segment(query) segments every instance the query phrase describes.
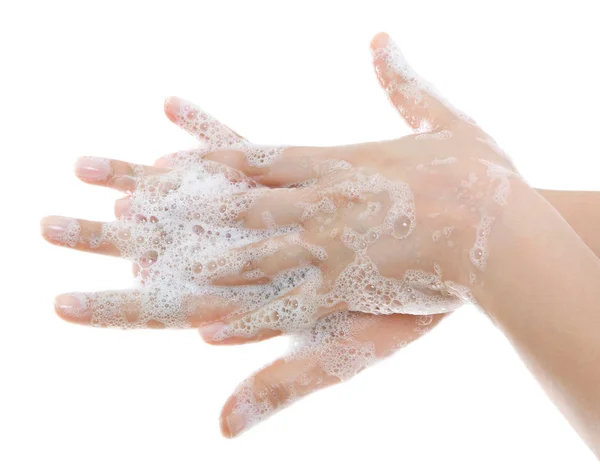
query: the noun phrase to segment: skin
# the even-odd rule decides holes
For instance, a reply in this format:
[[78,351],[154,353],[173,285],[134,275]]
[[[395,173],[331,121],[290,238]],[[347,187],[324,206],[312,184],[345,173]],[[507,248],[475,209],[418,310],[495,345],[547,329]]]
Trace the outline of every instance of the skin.
[[490,269],[486,290],[478,289],[475,294],[483,308],[510,340],[530,369],[568,420],[595,453],[600,457],[600,371],[597,365],[600,359],[600,345],[597,337],[600,332],[600,316],[597,305],[597,286],[600,279],[600,260],[550,204],[527,186],[517,187],[519,198],[528,209],[513,207],[504,213],[504,225],[491,235],[490,244],[496,250],[490,259]]
[[[499,219],[490,236],[490,256],[484,282],[477,282],[473,288],[475,299],[512,342],[530,369],[569,421],[598,456],[600,449],[600,370],[597,364],[600,358],[600,317],[597,306],[596,293],[600,275],[600,262],[596,254],[585,243],[586,239],[593,243],[592,223],[585,218],[586,208],[597,204],[597,194],[570,193],[566,194],[547,192],[550,202],[523,181],[515,178],[509,204],[497,214]],[[431,100],[426,107],[417,106],[414,112],[406,96],[392,94],[391,100],[413,127],[422,129],[423,111],[436,129],[455,129],[454,110],[429,94],[424,100]],[[559,209],[564,209],[566,218],[581,229],[581,238],[552,205],[552,200]],[[386,36],[377,36],[374,43],[387,42]],[[405,76],[391,78],[403,82]],[[387,76],[380,80],[385,88]],[[374,152],[365,152],[371,160]],[[365,154],[365,159],[361,164],[369,164]]]
[[[598,193],[535,191],[516,177],[507,206],[498,211],[499,229],[494,228],[490,237],[490,255],[484,281],[474,284],[473,291],[478,302],[513,342],[538,379],[549,389],[549,393],[590,446],[598,452],[598,395],[600,380],[592,365],[599,356],[599,346],[594,343],[600,326],[593,304],[593,285],[599,280],[600,264],[590,248],[599,254],[600,248],[593,235],[598,223],[592,214],[600,203]],[[411,177],[398,162],[403,155],[411,158],[421,150],[413,140],[401,144],[390,142],[331,148],[291,148],[273,165],[265,169],[250,166],[241,152],[216,151],[204,157],[239,169],[263,184],[276,187],[311,177],[321,158],[329,160],[339,157],[360,168],[375,152],[383,155],[381,160],[386,176],[398,171],[398,178],[403,180]],[[442,315],[429,316],[430,322],[421,324],[418,317],[403,315],[375,316],[357,312],[351,313],[359,340],[374,343],[378,359],[384,357],[423,334],[441,321]],[[309,369],[308,374],[323,377],[323,372],[310,357],[293,360],[279,360],[255,374],[252,381],[255,395],[271,395],[276,409],[291,403],[289,382],[294,380],[300,370]],[[423,122],[429,122],[428,133],[456,128],[457,122],[467,127],[453,109],[430,94],[425,93],[425,101],[413,102],[393,90],[388,96],[407,122],[418,131],[423,131]],[[115,187],[131,191],[136,189],[130,178],[134,170],[125,162],[111,162],[111,179],[88,177],[93,171],[80,171],[79,175],[87,182]],[[236,398],[235,394],[225,404],[222,414],[222,430],[226,436],[234,436],[246,428],[246,422],[233,411]],[[566,286],[550,276],[549,261],[565,271],[554,245],[577,259],[563,278],[577,279]],[[214,317],[202,330],[203,338],[212,343],[242,343],[271,337],[279,331],[260,331],[255,337],[241,337],[219,342],[211,339],[219,324]],[[374,62],[382,86],[389,90],[389,81],[406,82],[407,78],[394,70],[381,74],[381,58],[376,55]],[[451,272],[457,257],[450,257],[444,267],[458,282],[467,283],[465,273],[472,267],[463,259],[458,260],[461,268]],[[296,394],[302,396],[340,380],[325,376],[323,380],[314,380]],[[166,115],[181,125],[177,100],[167,100]],[[490,158],[512,171],[512,164],[500,153],[492,151]],[[160,161],[161,168],[143,168],[144,174],[165,172],[165,161]],[[388,40],[386,36],[378,35],[371,46],[376,50]],[[261,210],[276,204],[279,196],[264,199]],[[115,206],[118,216],[127,210],[127,198]],[[389,271],[408,261],[404,258],[389,261]],[[264,271],[269,264],[280,267],[276,259],[266,259]],[[57,308],[60,315],[68,301],[61,303],[60,296]],[[470,121],[468,131],[480,131]],[[78,249],[90,250],[85,244],[72,246]],[[248,223],[259,223],[260,217],[250,218]],[[536,218],[530,216],[530,207],[535,207]],[[84,224],[86,230],[97,228],[92,224]],[[114,254],[109,245],[103,253]],[[514,199],[528,203],[511,204]],[[582,357],[587,357],[584,366],[580,364]],[[228,282],[243,280],[229,277]],[[46,228],[54,220],[46,220]]]

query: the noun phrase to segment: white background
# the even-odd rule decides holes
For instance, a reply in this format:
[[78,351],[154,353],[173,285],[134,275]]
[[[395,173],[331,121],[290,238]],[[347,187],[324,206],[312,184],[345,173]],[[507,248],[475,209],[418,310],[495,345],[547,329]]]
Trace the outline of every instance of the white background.
[[596,460],[539,388],[500,333],[477,310],[461,310],[426,337],[351,381],[313,395],[231,442],[219,436],[219,408],[237,383],[253,370],[278,356],[286,346],[284,340],[234,348],[210,348],[192,331],[121,331],[89,329],[61,322],[52,311],[53,295],[65,291],[126,287],[131,279],[127,263],[50,246],[39,237],[38,218],[49,213],[110,220],[115,193],[78,182],[71,172],[74,160],[81,155],[103,156],[147,163],[168,152],[193,146],[195,142],[161,115],[163,99],[172,93],[194,101],[254,142],[329,145],[392,138],[408,131],[386,101],[371,69],[368,45],[371,36],[384,29],[394,37],[416,69],[452,101],[475,118],[512,155],[525,177],[538,187],[600,190],[597,179],[599,90],[597,1],[399,1],[247,1],[131,2],[4,1],[0,9],[1,87],[0,133],[2,222],[0,357],[0,468],[68,468],[327,467],[529,467],[594,467]]

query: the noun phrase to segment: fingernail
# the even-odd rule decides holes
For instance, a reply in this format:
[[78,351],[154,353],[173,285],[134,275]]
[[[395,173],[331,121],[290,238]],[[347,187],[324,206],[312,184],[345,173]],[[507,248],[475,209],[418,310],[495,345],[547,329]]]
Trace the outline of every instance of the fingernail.
[[211,323],[201,327],[199,330],[201,335],[204,340],[209,341],[214,341],[222,339],[221,332],[227,327],[227,323],[218,322],[214,322],[216,323]]
[[112,169],[109,159],[92,157],[82,157],[77,160],[75,167],[75,172],[78,177],[85,180],[94,181],[104,181],[108,179],[112,173]]
[[56,216],[51,216],[41,219],[41,231],[43,236],[57,242],[71,246],[76,245],[79,239],[80,227],[78,221],[72,218]]
[[179,113],[182,106],[182,102],[179,98],[171,96],[166,99],[164,103],[164,109],[166,113],[170,120],[175,121],[178,119]]
[[225,420],[224,425],[224,433],[226,437],[231,438],[237,435],[243,431],[246,425],[246,419],[244,415],[239,413],[230,414]]
[[79,298],[71,294],[63,294],[55,297],[55,310],[62,318],[72,322],[84,323],[89,322],[90,316],[89,312],[84,306]]

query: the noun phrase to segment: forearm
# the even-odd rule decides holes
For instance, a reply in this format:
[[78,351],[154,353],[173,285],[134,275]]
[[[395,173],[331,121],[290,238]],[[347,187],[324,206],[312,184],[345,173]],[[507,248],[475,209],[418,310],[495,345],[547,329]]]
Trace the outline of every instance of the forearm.
[[588,191],[566,191],[544,190],[538,189],[537,192],[543,196],[561,215],[579,236],[596,255],[600,258],[600,192]]
[[[598,455],[600,455],[600,309],[598,302],[600,288],[600,261],[569,225],[543,197],[523,184],[514,184],[509,204],[501,220],[496,221],[490,237],[490,254],[485,274],[485,285],[473,291],[477,300],[517,349],[529,367],[570,422]],[[563,200],[553,201],[565,209],[565,216],[576,225],[574,229],[583,229],[583,235],[591,233],[585,217],[581,217],[577,210],[572,210],[569,204],[562,206]]]

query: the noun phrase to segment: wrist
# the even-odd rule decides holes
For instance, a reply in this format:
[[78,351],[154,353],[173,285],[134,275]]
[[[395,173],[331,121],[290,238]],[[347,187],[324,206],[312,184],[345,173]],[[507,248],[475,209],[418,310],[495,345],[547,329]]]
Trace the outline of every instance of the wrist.
[[472,288],[473,297],[481,307],[493,316],[499,303],[506,297],[516,295],[518,291],[523,292],[529,287],[532,276],[555,275],[560,273],[547,271],[549,254],[555,256],[561,250],[567,248],[569,241],[575,243],[581,242],[577,236],[556,210],[538,193],[523,180],[515,178],[511,185],[511,192],[506,205],[495,219],[487,240],[487,245],[489,254],[484,271],[481,276],[481,281],[474,284]]

